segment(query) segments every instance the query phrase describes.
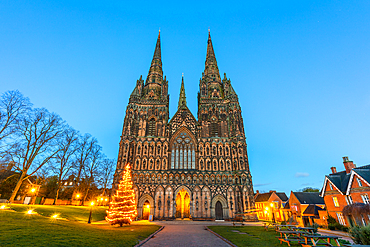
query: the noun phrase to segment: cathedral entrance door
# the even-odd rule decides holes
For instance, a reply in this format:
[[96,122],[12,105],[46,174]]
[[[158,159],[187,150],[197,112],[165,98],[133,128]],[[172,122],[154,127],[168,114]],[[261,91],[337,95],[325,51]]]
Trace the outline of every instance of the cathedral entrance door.
[[149,219],[150,209],[150,205],[148,201],[146,201],[143,206],[143,215],[142,213],[143,217],[143,220],[147,220]]
[[190,214],[190,199],[189,195],[185,189],[183,189],[179,191],[176,197],[176,213],[175,217],[178,218],[184,219],[185,218],[189,218]]
[[223,212],[222,205],[219,200],[218,202],[217,200],[217,202],[215,206],[216,216],[216,220],[223,220]]

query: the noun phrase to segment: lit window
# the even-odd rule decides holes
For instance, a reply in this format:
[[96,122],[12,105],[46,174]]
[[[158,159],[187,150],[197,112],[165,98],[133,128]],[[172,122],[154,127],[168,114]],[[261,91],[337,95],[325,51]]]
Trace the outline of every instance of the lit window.
[[338,198],[337,197],[333,197],[334,206],[336,207],[340,207],[339,206]]
[[361,197],[363,201],[365,204],[369,204],[369,198],[367,194],[363,194],[362,196],[361,194]]
[[358,178],[357,177],[357,182],[359,187],[362,187],[362,183],[360,179]]
[[74,182],[70,182],[69,185],[72,185],[73,183]]
[[338,220],[338,221],[341,225],[345,225],[345,221],[342,213],[338,212],[339,213],[336,213]]
[[67,185],[69,183],[67,182],[66,181],[64,185]]

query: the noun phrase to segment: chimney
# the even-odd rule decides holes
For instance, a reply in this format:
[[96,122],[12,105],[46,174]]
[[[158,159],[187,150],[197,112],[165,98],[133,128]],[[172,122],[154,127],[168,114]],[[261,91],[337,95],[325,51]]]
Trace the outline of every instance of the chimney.
[[259,190],[256,190],[256,194],[259,194]]
[[356,166],[357,165],[353,164],[353,161],[349,161],[348,157],[343,157],[343,163],[347,174],[349,174],[353,168],[356,168]]
[[337,173],[336,167],[332,167],[330,168],[332,172],[332,174]]
[[269,193],[275,192],[276,194],[276,190],[270,190]]

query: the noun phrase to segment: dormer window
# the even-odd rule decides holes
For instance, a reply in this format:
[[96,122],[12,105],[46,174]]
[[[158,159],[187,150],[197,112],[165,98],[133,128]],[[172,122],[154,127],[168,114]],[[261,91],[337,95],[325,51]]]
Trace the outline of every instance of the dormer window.
[[331,183],[329,181],[329,184],[330,190],[333,190],[333,187]]
[[360,178],[357,177],[356,179],[357,179],[358,186],[361,187],[363,186]]

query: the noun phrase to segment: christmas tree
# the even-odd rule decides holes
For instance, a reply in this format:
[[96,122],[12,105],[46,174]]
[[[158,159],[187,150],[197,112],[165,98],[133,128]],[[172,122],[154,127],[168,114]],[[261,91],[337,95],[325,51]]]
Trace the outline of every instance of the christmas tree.
[[136,201],[131,179],[131,168],[129,164],[127,164],[124,171],[122,179],[120,182],[119,187],[110,203],[109,210],[105,211],[107,212],[106,220],[112,225],[118,224],[121,226],[124,224],[130,224],[137,215]]

